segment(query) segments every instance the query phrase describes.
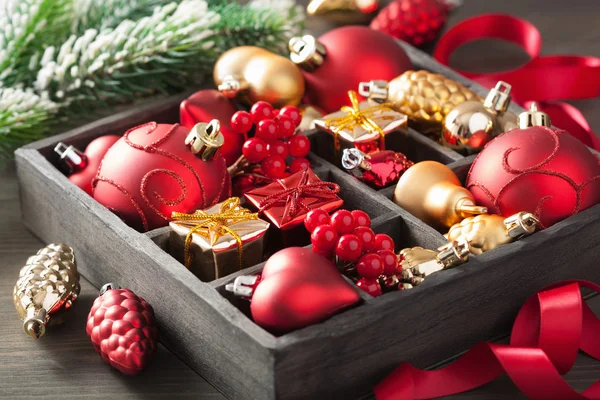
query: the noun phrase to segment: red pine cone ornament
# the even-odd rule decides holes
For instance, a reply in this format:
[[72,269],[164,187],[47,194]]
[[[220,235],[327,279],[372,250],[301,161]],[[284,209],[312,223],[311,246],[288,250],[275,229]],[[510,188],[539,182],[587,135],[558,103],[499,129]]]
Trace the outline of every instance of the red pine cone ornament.
[[378,30],[391,36],[405,41],[417,47],[423,46],[433,41],[445,24],[449,12],[452,7],[450,1],[438,0],[396,0],[382,10],[372,21],[370,25],[371,29]]
[[158,339],[158,329],[152,306],[143,299],[128,289],[118,289],[112,284],[107,284],[101,289],[99,297],[95,300],[88,316],[86,330],[96,350],[106,362],[126,375],[134,375],[139,373],[148,365],[157,349]]

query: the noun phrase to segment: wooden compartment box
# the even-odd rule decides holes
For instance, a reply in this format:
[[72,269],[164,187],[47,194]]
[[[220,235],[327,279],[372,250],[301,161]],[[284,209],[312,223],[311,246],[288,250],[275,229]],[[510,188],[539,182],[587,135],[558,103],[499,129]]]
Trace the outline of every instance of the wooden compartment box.
[[[24,223],[43,242],[67,242],[76,249],[80,272],[98,288],[106,282],[116,282],[135,291],[154,306],[161,328],[160,340],[231,399],[254,399],[355,398],[366,393],[401,361],[408,361],[419,367],[429,367],[468,349],[478,341],[492,339],[507,333],[519,307],[532,293],[557,280],[576,278],[600,281],[600,270],[594,266],[600,254],[600,204],[529,237],[470,259],[465,265],[433,275],[416,289],[389,293],[375,299],[363,292],[361,304],[318,324],[276,338],[258,326],[249,318],[247,303],[233,298],[224,289],[237,275],[260,272],[262,264],[212,282],[201,282],[168,252],[168,227],[142,234],[130,228],[117,217],[75,186],[58,170],[53,148],[59,140],[82,148],[95,137],[108,134],[123,134],[128,128],[151,120],[168,123],[178,122],[179,97],[155,101],[19,149],[16,154]],[[392,235],[397,249],[417,245],[433,249],[445,243],[443,235],[391,202],[393,187],[378,191],[369,188],[316,154],[310,155],[315,171],[322,179],[339,183],[346,208],[361,208],[371,215],[373,231]],[[405,152],[414,162],[431,159],[446,163],[463,179],[472,160],[440,146],[411,129],[394,150]],[[437,63],[422,52],[403,44],[417,68],[442,73],[485,95],[485,90]],[[313,132],[314,151],[319,154],[327,141]]]

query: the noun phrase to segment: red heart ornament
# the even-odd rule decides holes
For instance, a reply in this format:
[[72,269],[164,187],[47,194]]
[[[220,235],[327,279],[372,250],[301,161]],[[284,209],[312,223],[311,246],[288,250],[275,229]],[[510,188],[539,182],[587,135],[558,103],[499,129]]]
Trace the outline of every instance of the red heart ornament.
[[357,289],[345,280],[331,261],[307,248],[291,247],[280,251],[271,256],[264,267],[260,282],[253,293],[250,306],[253,319],[260,326],[273,333],[282,334],[310,325],[317,323],[354,304],[360,300],[360,295]]

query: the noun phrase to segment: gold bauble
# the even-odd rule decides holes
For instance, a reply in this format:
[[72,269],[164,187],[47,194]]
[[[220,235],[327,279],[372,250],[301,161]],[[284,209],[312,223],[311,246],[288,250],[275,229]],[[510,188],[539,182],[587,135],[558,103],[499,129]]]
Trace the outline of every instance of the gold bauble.
[[479,101],[469,101],[459,104],[448,113],[444,120],[442,138],[442,143],[446,146],[461,152],[470,154],[480,151],[489,141],[504,132],[518,127],[517,115],[507,111],[511,100],[510,96],[511,86],[503,82],[498,82],[495,88],[491,90],[483,103]]
[[479,96],[475,93],[461,84],[442,75],[422,70],[417,71],[409,70],[391,81],[373,81],[360,84],[360,94],[375,101],[384,101],[391,102],[398,111],[408,115],[411,126],[423,133],[434,133],[438,138],[442,123],[445,117],[455,106],[469,100],[480,100]]
[[305,84],[302,72],[293,62],[286,58],[257,47],[243,46],[226,51],[217,61],[214,71],[214,79],[220,91],[230,98],[234,98],[250,106],[258,101],[267,101],[276,108],[280,108],[286,105],[295,105],[299,104],[304,93]]
[[394,194],[394,202],[408,211],[426,223],[438,229],[450,227],[470,215],[474,214],[487,213],[487,208],[476,206],[472,194],[466,189],[462,187],[458,178],[451,169],[440,163],[433,161],[423,161],[413,165],[403,174],[397,184]]

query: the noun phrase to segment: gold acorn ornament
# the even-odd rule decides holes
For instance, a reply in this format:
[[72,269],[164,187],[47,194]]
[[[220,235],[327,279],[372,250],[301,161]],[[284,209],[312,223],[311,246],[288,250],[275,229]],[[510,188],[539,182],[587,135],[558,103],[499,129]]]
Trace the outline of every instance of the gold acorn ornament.
[[433,161],[423,161],[415,164],[404,172],[397,184],[394,194],[394,202],[424,222],[438,229],[448,228],[469,216],[476,214],[487,213],[487,208],[477,206],[471,193],[461,185],[460,181],[451,169],[443,164]]
[[517,117],[514,113],[507,111],[511,101],[511,85],[499,80],[494,89],[490,90],[483,103],[479,101],[467,101],[458,105],[447,114],[443,122],[442,144],[460,152],[470,154],[478,152],[492,139],[504,132],[518,127]]
[[466,240],[469,244],[471,254],[478,255],[534,233],[539,226],[539,221],[533,214],[526,212],[520,212],[507,218],[502,217],[494,214],[490,215],[484,214],[466,218],[459,223],[452,226],[446,236],[451,241],[462,239]]
[[13,290],[13,301],[20,318],[24,321],[23,326],[26,333],[36,339],[44,335],[46,330],[46,326],[50,324],[61,324],[64,319],[64,312],[69,309],[80,293],[79,275],[77,271],[73,251],[69,246],[62,244],[52,244],[42,249],[38,253],[27,260],[27,264],[19,271],[19,278]]
[[288,105],[298,105],[304,93],[305,83],[304,78],[299,68],[287,58],[270,52],[262,48],[251,46],[241,46],[229,50],[221,55],[214,66],[213,77],[219,91],[229,98],[233,98],[250,106],[259,101],[265,101],[278,108]]
[[458,82],[451,80],[440,74],[436,74],[423,70],[409,70],[389,82],[378,80],[367,82],[362,82],[359,87],[359,94],[376,102],[391,102],[395,109],[409,117],[409,125],[422,133],[432,136],[435,140],[439,139],[442,124],[447,114],[456,106],[466,101],[474,100],[479,101],[480,97],[474,92]]
[[347,24],[367,23],[374,13],[379,7],[379,0],[311,0],[307,7],[307,14],[313,16],[322,16],[334,21]]

